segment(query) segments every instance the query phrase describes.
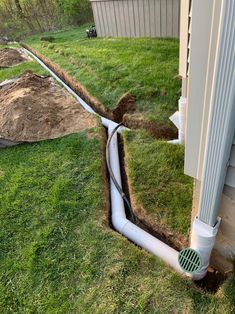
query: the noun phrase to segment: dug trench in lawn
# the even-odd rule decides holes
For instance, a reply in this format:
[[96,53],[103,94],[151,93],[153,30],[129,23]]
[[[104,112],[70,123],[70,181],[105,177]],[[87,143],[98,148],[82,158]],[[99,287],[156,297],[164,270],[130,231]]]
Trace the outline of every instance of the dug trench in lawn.
[[[113,126],[111,126],[111,129]],[[111,121],[110,121],[111,122]],[[112,123],[111,123],[112,124]],[[163,245],[163,244],[162,244]]]
[[65,71],[56,64],[34,49],[24,43],[21,43],[22,47],[23,47],[29,51],[43,62],[47,66],[66,84],[78,95],[96,112],[100,115],[118,123],[122,121],[126,127],[133,129],[144,129],[151,133],[154,137],[159,138],[170,140],[176,138],[177,134],[177,128],[173,125],[165,125],[167,124],[152,121],[148,121],[143,118],[143,115],[135,112],[136,108],[136,97],[128,92],[124,93],[116,103],[115,109],[111,111],[104,106],[96,97],[92,96],[89,92],[81,83],[76,80]]
[[[56,84],[53,84],[53,79],[46,77],[40,77],[31,73],[26,73],[19,79],[2,87],[1,92],[2,99],[1,97],[2,104],[4,103],[3,99],[7,99],[8,107],[12,109],[11,113],[7,117],[7,111],[3,112],[3,117],[5,114],[6,120],[2,122],[4,127],[6,125],[6,129],[2,128],[3,132],[7,130],[7,138],[10,140],[33,142],[50,138],[55,138],[71,133],[78,132],[88,127],[92,127],[96,125],[88,126],[87,123],[86,117],[82,116],[79,116],[79,120],[85,118],[87,124],[78,129],[66,129],[66,127],[62,127],[62,129],[56,129],[56,127],[60,125],[60,123],[67,115],[66,106],[59,107],[57,102],[54,105],[60,114],[57,115],[55,111],[51,111],[51,107],[52,99],[49,99],[49,104],[45,105],[42,101],[35,110],[30,106],[27,107],[27,104],[31,103],[35,104],[37,97],[46,101],[49,95],[53,95],[53,99],[56,98],[56,86],[59,88]],[[30,128],[30,122],[33,121],[36,127],[38,121],[41,122],[37,125],[44,126],[44,133],[40,133],[40,128],[35,130]],[[23,112],[16,110],[19,109],[15,105],[15,100],[17,100],[17,105],[22,109],[23,107]],[[41,112],[42,116],[38,116],[41,108],[45,108],[46,112]],[[8,117],[12,117],[14,119],[8,124]],[[9,131],[12,125],[15,132],[11,133]],[[68,115],[69,119],[69,125],[72,126],[71,121],[71,116]],[[59,94],[58,97],[61,103],[62,94]],[[28,120],[28,124],[23,121],[26,117]],[[47,92],[48,85],[51,87],[48,93]],[[19,103],[23,98],[26,102]],[[72,115],[76,115],[77,112],[72,112]],[[34,100],[29,97],[36,96]],[[76,126],[80,124],[75,121]],[[51,117],[56,118],[55,122]],[[98,121],[94,118],[95,123]],[[66,101],[62,101],[64,105]],[[66,122],[64,126],[68,126]],[[72,107],[72,104],[67,105]],[[77,108],[77,101],[76,103],[76,110]],[[91,114],[85,113],[89,116]],[[53,130],[53,132],[49,131]]]

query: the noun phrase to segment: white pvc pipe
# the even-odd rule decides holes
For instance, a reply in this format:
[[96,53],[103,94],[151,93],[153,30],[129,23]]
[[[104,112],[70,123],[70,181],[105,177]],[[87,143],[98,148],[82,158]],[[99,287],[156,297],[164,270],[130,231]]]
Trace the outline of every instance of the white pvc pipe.
[[168,143],[175,144],[184,144],[185,142],[185,134],[186,116],[186,110],[187,100],[186,98],[181,96],[179,100],[178,101],[178,111],[171,116],[170,119],[176,126],[178,129],[178,139],[173,139],[175,140],[168,141]]
[[182,77],[182,81],[181,88],[182,89],[181,96],[185,98],[187,98],[187,78]]
[[[110,177],[111,193],[112,221],[112,223],[115,229],[130,240],[163,260],[178,272],[183,273],[178,263],[178,251],[172,248],[143,230],[128,220],[126,217],[123,199],[114,184]],[[119,159],[118,149],[117,134],[114,134],[111,140],[109,148],[110,161],[110,165],[113,171],[115,177],[119,185],[121,186],[120,166]],[[110,123],[108,130],[109,135],[111,134],[115,127],[114,123]]]
[[[203,234],[200,222],[194,224],[191,247],[198,251],[202,256],[203,266],[202,270],[193,275],[184,273],[181,268],[178,262],[178,258],[179,252],[169,246],[148,233],[131,222],[126,217],[124,203],[123,199],[113,182],[110,176],[111,206],[112,215],[111,213],[113,227],[120,233],[136,244],[160,258],[175,270],[181,274],[183,274],[197,280],[202,278],[206,275],[210,254],[213,247],[215,238],[218,228],[219,223],[215,229],[216,230],[210,230],[209,234],[206,226]],[[109,145],[110,165],[114,175],[119,185],[122,186],[118,148],[117,133],[115,133],[112,138]],[[77,99],[84,109],[91,113],[96,114],[94,110],[87,104],[68,86],[36,56],[26,49],[24,50],[28,53],[39,63],[59,82]],[[117,125],[115,122],[101,116],[102,123],[108,130],[109,136]],[[117,131],[120,133],[127,128],[121,126]],[[181,142],[181,139],[170,141],[176,143]],[[185,122],[186,121],[181,121],[182,128]],[[185,112],[184,107],[180,109]]]
[[[34,59],[45,69],[69,92],[73,97],[77,99],[83,108],[90,113],[99,115],[83,100],[80,96],[79,96],[62,80],[42,61],[31,52],[25,48],[23,48],[23,49],[27,55],[28,54]],[[99,114],[100,117],[103,125],[104,125],[107,129],[110,122],[114,123],[117,127],[117,123],[114,122],[100,115]],[[120,133],[124,130],[130,130],[122,125],[118,130],[118,133]]]
[[[111,196],[112,218],[112,223],[115,229],[122,234],[132,241],[148,251],[159,257],[178,272],[183,273],[178,263],[178,252],[172,248],[135,225],[126,218],[126,217],[123,199],[113,183],[112,179],[110,179]],[[117,134],[114,134],[109,147],[110,160],[110,164],[116,179],[120,186],[123,184],[121,184],[120,165],[119,160],[117,138]],[[91,113],[96,114],[94,110],[83,100],[65,83],[48,67],[38,58],[32,53],[25,48],[26,53],[28,53],[44,68],[60,83],[65,87],[67,91],[71,94],[77,99],[84,109]],[[101,116],[102,123],[108,130],[109,136],[113,130],[118,124],[108,119]],[[118,130],[120,133],[126,128],[121,126]]]

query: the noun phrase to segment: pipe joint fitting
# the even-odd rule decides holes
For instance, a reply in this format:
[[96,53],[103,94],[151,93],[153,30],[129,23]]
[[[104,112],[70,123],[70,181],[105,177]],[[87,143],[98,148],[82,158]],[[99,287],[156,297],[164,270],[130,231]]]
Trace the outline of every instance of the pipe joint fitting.
[[194,274],[193,275],[193,279],[198,280],[202,279],[205,275],[206,275],[209,264],[211,253],[214,246],[216,237],[220,223],[221,219],[219,216],[217,219],[217,221],[214,227],[211,226],[198,219],[198,217],[196,217],[193,223],[191,238],[191,246],[189,246],[193,249],[200,255],[202,264],[200,270],[199,270]]

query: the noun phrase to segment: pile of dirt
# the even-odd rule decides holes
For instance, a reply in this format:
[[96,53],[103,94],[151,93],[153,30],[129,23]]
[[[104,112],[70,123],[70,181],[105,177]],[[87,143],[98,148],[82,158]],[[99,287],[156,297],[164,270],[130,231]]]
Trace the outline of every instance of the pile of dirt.
[[27,56],[24,55],[21,50],[10,48],[2,48],[4,49],[0,49],[0,68],[3,67],[8,67],[24,62],[28,60]]
[[15,82],[5,86],[0,89],[0,138],[6,139],[19,142],[24,141],[31,142],[60,137],[67,134],[79,132],[87,128],[91,128],[97,125],[97,121],[96,117],[90,114],[83,109],[76,100],[63,89],[54,82],[52,78],[48,77],[41,77],[31,73],[25,73]]

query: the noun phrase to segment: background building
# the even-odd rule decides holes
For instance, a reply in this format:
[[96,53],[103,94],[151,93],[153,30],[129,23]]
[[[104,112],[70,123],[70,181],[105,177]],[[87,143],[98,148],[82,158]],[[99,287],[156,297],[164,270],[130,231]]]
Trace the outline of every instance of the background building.
[[180,7],[180,0],[91,0],[92,6],[93,14],[98,36],[101,37],[162,37],[179,38]]

